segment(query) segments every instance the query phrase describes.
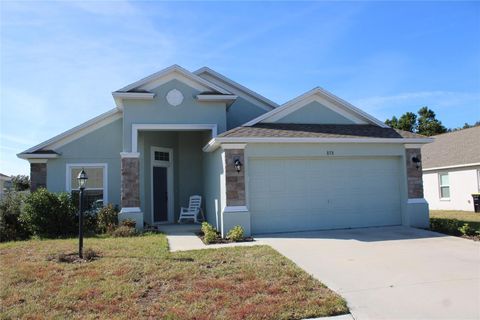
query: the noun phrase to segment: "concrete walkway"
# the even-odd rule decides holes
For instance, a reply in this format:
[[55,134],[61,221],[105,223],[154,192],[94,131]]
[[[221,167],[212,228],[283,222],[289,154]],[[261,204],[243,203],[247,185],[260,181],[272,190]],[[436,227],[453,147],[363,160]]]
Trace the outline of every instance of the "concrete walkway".
[[271,246],[345,298],[355,319],[480,319],[480,243],[468,240],[417,229],[402,227],[386,227],[384,228],[373,228],[295,233],[257,236],[257,240]]

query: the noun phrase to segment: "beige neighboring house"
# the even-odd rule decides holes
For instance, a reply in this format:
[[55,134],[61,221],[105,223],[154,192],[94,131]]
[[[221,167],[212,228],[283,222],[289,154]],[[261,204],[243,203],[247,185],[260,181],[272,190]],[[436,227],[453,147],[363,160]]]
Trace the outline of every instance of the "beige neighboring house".
[[422,146],[423,179],[425,198],[429,204],[430,209],[437,210],[455,210],[474,211],[474,207],[472,193],[480,193],[480,127],[475,127],[458,131],[442,134],[434,137],[435,141],[433,143]]
[[11,178],[8,176],[1,173],[0,174],[0,199],[3,198],[3,197],[5,190],[6,189],[11,187]]

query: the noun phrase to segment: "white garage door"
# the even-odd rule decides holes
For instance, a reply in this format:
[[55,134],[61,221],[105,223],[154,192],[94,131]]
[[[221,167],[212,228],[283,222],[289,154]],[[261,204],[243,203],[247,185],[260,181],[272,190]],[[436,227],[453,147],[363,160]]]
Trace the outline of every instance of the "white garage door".
[[330,158],[326,159],[256,158],[249,158],[249,206],[251,214],[252,231],[254,234],[276,232],[378,226],[395,225],[401,224],[400,201],[399,157],[377,157],[375,158]]

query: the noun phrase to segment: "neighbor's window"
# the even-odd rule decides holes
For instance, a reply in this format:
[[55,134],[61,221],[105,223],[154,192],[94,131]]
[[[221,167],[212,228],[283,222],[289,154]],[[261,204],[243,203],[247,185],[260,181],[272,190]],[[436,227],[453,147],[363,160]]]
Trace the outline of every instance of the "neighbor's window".
[[443,199],[449,199],[450,197],[450,190],[449,177],[448,173],[440,173],[439,176],[440,194],[440,198]]
[[85,206],[90,210],[102,207],[105,202],[106,204],[106,192],[105,188],[106,182],[106,165],[95,165],[97,166],[89,165],[68,165],[69,183],[68,189],[71,192],[74,204],[78,206],[79,200],[79,193],[77,177],[79,173],[83,168],[87,174],[88,178],[86,187],[84,192],[85,198]]

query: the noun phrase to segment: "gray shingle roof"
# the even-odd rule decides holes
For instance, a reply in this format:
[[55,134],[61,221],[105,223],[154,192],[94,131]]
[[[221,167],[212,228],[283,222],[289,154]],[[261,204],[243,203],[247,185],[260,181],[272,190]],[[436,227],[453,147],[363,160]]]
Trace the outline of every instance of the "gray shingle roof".
[[427,138],[424,136],[400,130],[389,128],[384,128],[373,125],[343,125],[309,124],[293,124],[271,123],[260,123],[250,127],[238,127],[223,133],[218,137],[269,137],[320,138]]
[[423,146],[422,149],[422,164],[424,169],[440,167],[462,165],[480,162],[480,127],[471,128],[434,136],[434,142]]

